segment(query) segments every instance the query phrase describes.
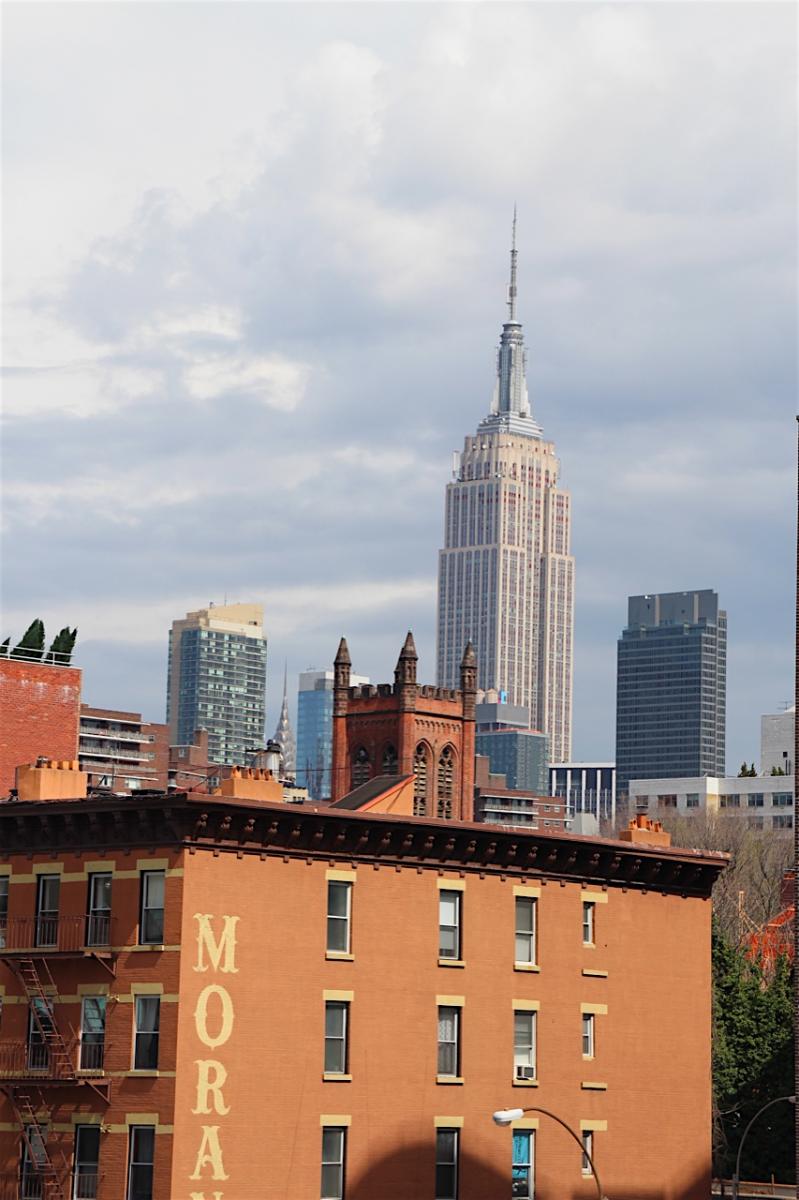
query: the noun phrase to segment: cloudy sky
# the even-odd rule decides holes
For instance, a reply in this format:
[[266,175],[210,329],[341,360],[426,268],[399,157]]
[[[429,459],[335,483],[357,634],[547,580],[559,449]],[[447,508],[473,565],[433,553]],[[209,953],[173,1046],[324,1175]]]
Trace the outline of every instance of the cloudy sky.
[[520,298],[535,415],[557,445],[573,505],[577,577],[574,756],[613,757],[616,641],[630,592],[716,587],[729,614],[728,766],[758,755],[759,713],[776,710],[792,691],[793,520],[796,359],[796,12],[793,4],[527,4],[7,3],[4,7],[4,637],[41,615],[51,630],[77,623],[86,701],[163,719],[167,629],[172,618],[212,600],[263,600],[270,642],[269,727],[276,720],[284,657],[291,672],[330,663],[340,633],[348,634],[356,671],[388,680],[407,627],[415,630],[424,680],[434,680],[435,563],[452,452],[487,410],[504,305],[511,206],[519,202]]

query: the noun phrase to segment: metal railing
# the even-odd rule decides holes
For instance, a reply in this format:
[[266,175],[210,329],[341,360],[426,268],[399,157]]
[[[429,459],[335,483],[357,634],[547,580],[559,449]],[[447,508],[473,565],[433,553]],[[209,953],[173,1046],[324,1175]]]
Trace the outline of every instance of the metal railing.
[[54,952],[81,952],[87,949],[110,947],[115,921],[109,915],[101,913],[87,916],[59,916],[46,914],[30,917],[8,917],[0,926],[0,951],[21,953],[42,950]]
[[105,1054],[105,1041],[80,1041],[76,1039],[67,1044],[68,1059],[64,1062],[63,1055],[54,1054],[46,1043],[39,1040],[24,1041],[20,1040],[0,1039],[0,1080],[31,1079],[66,1081],[74,1081],[78,1072],[84,1075],[103,1074]]
[[[47,1200],[57,1194],[53,1186],[56,1181],[53,1173],[38,1173],[30,1169],[23,1174],[20,1170],[10,1173],[0,1175],[0,1200]],[[69,1179],[61,1182],[60,1194],[68,1194],[71,1200],[97,1200],[101,1176],[95,1167],[81,1167],[78,1163]]]

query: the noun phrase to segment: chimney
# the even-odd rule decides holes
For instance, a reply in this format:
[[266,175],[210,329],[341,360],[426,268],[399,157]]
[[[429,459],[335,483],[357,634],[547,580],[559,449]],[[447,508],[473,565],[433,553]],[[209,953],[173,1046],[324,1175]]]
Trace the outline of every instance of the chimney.
[[16,768],[16,789],[19,801],[49,801],[86,798],[87,794],[88,773],[80,770],[78,760],[69,760],[55,761],[40,756],[34,765],[23,765]]
[[671,845],[671,835],[664,830],[661,822],[649,819],[645,814],[639,814],[630,820],[628,828],[623,830],[619,834],[619,840],[639,844],[645,844],[664,847]]

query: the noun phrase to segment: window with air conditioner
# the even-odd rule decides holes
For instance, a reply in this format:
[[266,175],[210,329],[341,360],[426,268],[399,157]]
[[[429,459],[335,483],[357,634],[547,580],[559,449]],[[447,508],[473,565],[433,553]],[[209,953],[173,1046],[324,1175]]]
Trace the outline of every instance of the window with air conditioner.
[[529,1082],[536,1079],[536,1013],[532,1011],[518,1011],[514,1011],[514,1081],[519,1082]]

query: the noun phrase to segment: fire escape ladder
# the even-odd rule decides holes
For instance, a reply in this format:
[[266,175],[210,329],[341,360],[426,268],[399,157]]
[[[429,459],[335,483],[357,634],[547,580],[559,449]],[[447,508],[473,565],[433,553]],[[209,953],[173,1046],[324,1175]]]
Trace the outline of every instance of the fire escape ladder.
[[7,1092],[14,1114],[21,1129],[21,1135],[27,1151],[27,1159],[42,1182],[42,1193],[44,1200],[68,1200],[61,1181],[69,1176],[69,1165],[65,1156],[61,1154],[60,1172],[55,1164],[47,1146],[47,1129],[40,1119],[32,1096],[27,1091],[17,1088],[8,1088]]
[[[77,1073],[68,1048],[55,1022],[53,1011],[53,1003],[56,989],[47,961],[42,959],[40,968],[34,958],[22,958],[12,963],[27,995],[34,1022],[48,1051],[51,1071],[56,1078],[74,1078]],[[42,1013],[49,1013],[49,1019],[42,1020]]]

